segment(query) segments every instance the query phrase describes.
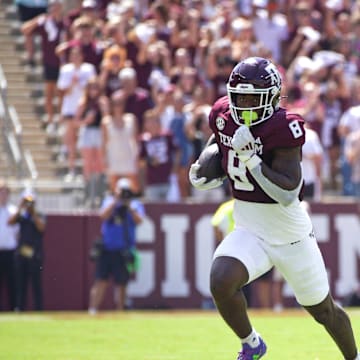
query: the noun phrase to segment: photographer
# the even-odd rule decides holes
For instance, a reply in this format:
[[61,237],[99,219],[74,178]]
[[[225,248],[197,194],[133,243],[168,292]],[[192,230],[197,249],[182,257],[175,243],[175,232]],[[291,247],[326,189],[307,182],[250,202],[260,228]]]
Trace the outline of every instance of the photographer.
[[16,271],[18,291],[17,308],[20,312],[26,309],[27,293],[28,284],[31,283],[33,294],[34,310],[39,311],[43,309],[42,290],[42,281],[41,277],[43,261],[43,236],[46,224],[44,216],[37,211],[36,206],[36,199],[34,193],[29,190],[25,190],[22,194],[21,201],[16,212],[8,220],[8,225],[19,224],[19,239],[15,257]]
[[0,311],[13,311],[16,306],[15,299],[16,301],[15,273],[14,258],[17,245],[18,233],[18,225],[9,225],[8,222],[9,218],[16,212],[16,206],[10,202],[10,189],[6,180],[0,177],[0,294],[1,290],[7,293],[8,304],[4,304],[0,295]]
[[95,314],[103,299],[108,283],[110,276],[112,276],[115,284],[114,293],[114,299],[117,309],[124,310],[126,295],[126,288],[130,278],[131,274],[129,267],[134,265],[135,234],[136,226],[141,223],[144,217],[144,208],[142,203],[134,198],[128,179],[123,178],[117,181],[114,195],[110,196],[105,199],[100,211],[100,216],[102,220],[101,230],[102,240],[102,250],[96,260],[96,267],[95,282],[90,292],[90,299],[89,314]]

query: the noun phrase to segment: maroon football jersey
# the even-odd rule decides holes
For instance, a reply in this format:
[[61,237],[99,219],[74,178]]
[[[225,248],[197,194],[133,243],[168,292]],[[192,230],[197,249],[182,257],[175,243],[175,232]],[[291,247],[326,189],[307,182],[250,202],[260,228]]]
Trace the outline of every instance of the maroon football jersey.
[[[210,127],[214,133],[222,154],[222,165],[227,175],[230,182],[234,198],[245,201],[263,203],[275,203],[276,201],[271,198],[264,192],[251,175],[244,164],[240,161],[235,151],[232,147],[231,142],[234,133],[239,126],[232,120],[227,95],[216,101],[212,108],[209,118],[209,123]],[[305,140],[304,121],[298,114],[287,113],[285,109],[280,108],[272,117],[256,125],[250,127],[250,130],[255,139],[256,153],[270,168],[273,156],[273,150],[279,148],[288,148],[302,146]]]

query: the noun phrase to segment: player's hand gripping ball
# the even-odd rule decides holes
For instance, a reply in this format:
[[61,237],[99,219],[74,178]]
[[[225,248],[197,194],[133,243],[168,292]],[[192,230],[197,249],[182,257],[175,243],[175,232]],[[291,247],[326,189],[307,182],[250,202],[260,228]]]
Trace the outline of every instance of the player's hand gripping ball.
[[249,170],[254,168],[261,163],[261,159],[256,155],[256,151],[255,140],[248,126],[242,125],[235,131],[231,142],[233,147],[236,152],[241,162],[243,162]]
[[196,162],[191,165],[189,173],[189,179],[191,183],[196,189],[201,190],[209,190],[221,186],[223,182],[223,178],[225,174],[221,166],[221,154],[219,151],[217,144],[214,144],[204,149],[199,158]]

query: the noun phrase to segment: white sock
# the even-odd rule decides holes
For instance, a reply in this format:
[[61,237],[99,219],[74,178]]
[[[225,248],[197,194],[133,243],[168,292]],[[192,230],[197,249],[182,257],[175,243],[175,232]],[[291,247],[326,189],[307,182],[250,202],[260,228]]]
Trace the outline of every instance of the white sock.
[[252,332],[245,338],[241,338],[241,343],[244,344],[248,344],[250,347],[255,348],[260,345],[259,334],[254,330],[256,329],[252,329]]

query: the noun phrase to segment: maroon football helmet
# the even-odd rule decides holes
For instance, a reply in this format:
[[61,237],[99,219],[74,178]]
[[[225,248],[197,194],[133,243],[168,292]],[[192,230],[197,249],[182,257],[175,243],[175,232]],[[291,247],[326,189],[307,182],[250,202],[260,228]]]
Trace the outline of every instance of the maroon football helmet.
[[279,72],[274,64],[268,60],[260,57],[251,57],[241,61],[235,66],[230,75],[227,85],[227,91],[229,100],[229,104],[233,120],[239,125],[244,124],[250,126],[255,125],[266,120],[271,117],[274,112],[278,109],[281,89],[281,77]]

